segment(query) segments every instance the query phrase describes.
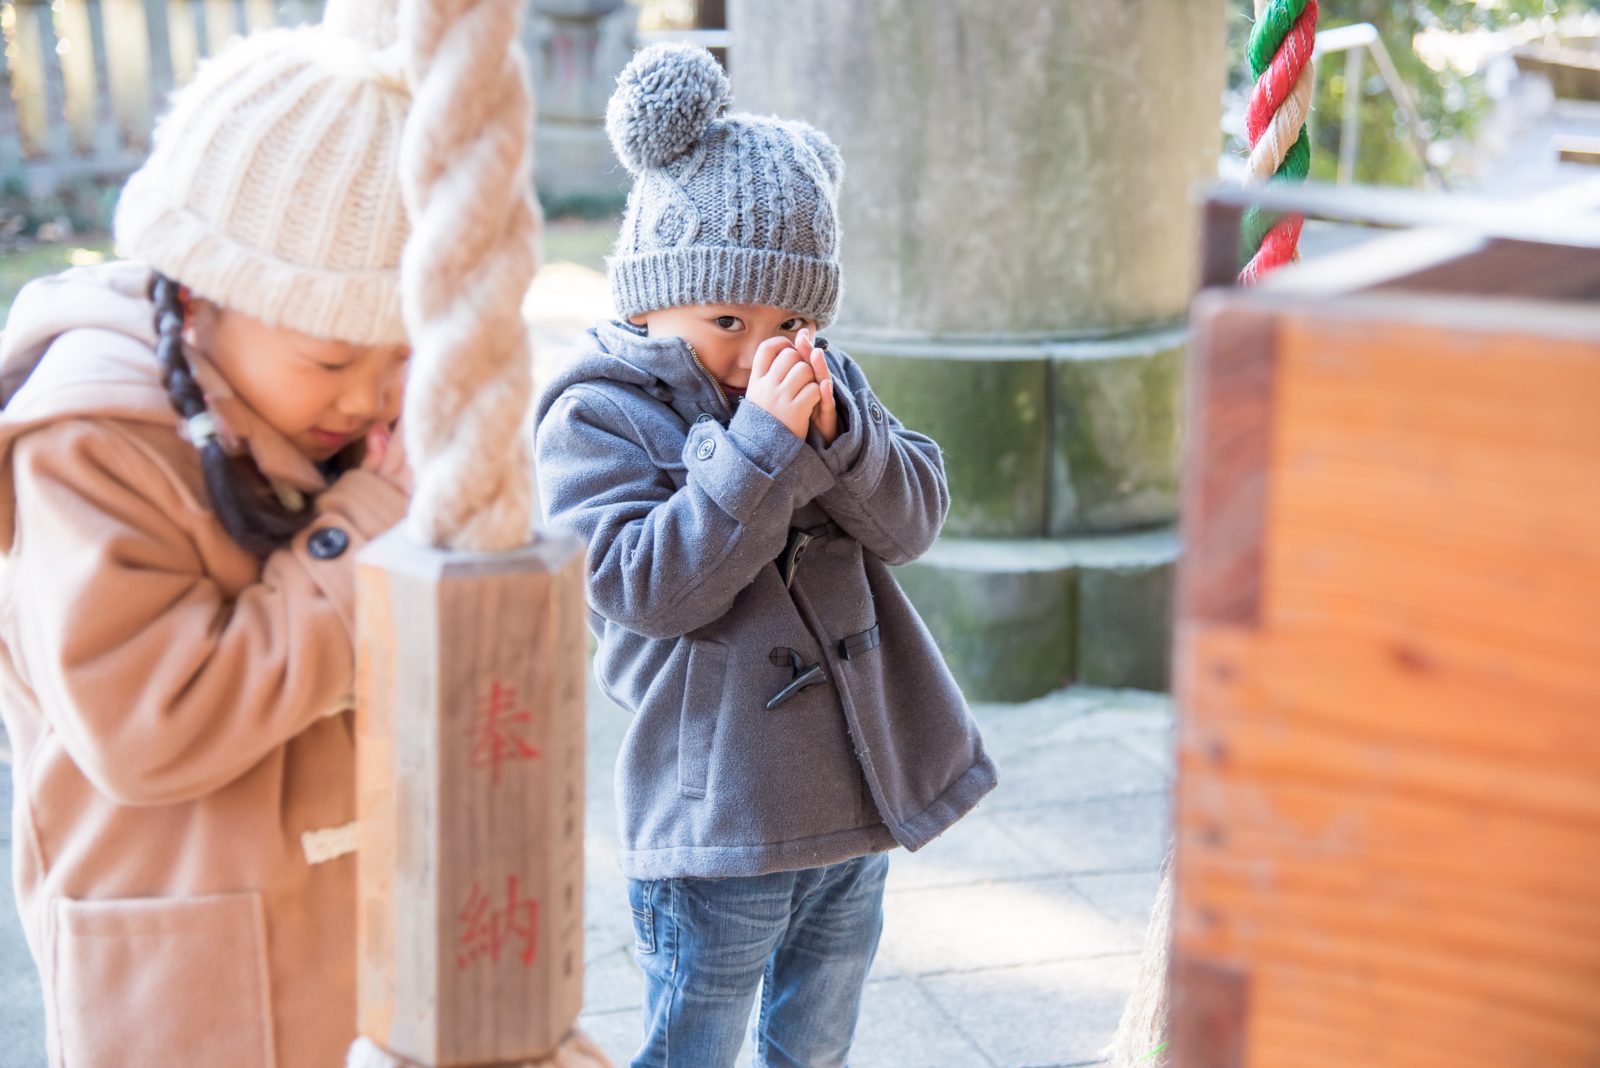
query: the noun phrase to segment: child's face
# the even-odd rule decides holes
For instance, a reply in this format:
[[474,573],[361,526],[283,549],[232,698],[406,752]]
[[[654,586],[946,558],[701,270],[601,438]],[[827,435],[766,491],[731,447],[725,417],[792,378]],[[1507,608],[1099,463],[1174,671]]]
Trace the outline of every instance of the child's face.
[[762,342],[777,336],[785,336],[792,340],[801,329],[816,330],[816,323],[791,310],[764,305],[720,304],[698,304],[660,309],[632,316],[632,322],[646,326],[649,336],[677,336],[689,341],[708,371],[724,385],[742,392],[749,383],[755,352]]
[[254,411],[312,461],[323,461],[364,436],[373,425],[392,423],[399,417],[409,350],[406,346],[361,346],[321,339],[282,327],[273,327],[242,313],[194,299],[186,316],[192,342],[214,363],[238,396]]

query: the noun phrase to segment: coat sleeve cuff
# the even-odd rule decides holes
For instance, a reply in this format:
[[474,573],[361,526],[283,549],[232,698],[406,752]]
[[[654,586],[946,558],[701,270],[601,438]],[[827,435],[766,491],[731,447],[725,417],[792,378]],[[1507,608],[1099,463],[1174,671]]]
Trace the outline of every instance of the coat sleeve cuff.
[[349,632],[353,647],[355,640],[355,588],[353,558],[368,542],[400,522],[406,512],[407,498],[399,487],[371,471],[355,470],[344,473],[335,485],[316,500],[317,516],[294,540],[288,549],[335,608]]
[[831,486],[834,478],[811,449],[775,417],[755,404],[742,402],[727,427],[708,419],[695,424],[685,442],[682,455],[691,481],[728,514],[742,523],[748,523],[773,492],[781,493],[791,508],[811,499]]
[[857,496],[868,496],[875,490],[884,473],[889,458],[891,433],[884,410],[868,386],[853,393],[842,389],[835,383],[835,397],[842,426],[834,442],[816,450],[840,486]]

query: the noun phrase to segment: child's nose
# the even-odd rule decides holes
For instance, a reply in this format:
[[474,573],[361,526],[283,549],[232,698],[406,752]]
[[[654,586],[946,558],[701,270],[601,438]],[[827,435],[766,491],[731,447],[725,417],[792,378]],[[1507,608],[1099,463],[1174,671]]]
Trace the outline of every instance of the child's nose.
[[391,392],[381,378],[369,377],[354,382],[340,395],[338,406],[344,415],[366,421],[374,421],[384,412]]

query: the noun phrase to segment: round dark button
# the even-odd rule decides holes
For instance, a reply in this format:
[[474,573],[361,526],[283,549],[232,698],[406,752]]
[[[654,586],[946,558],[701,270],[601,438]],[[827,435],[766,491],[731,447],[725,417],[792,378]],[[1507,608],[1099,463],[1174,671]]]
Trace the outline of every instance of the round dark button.
[[710,422],[714,419],[710,414],[702,413],[695,420],[696,423],[706,423]]
[[882,422],[883,418],[883,412],[880,406],[876,401],[871,401],[868,410],[872,420],[876,422]]
[[314,558],[324,560],[336,558],[345,552],[349,546],[349,535],[340,528],[329,527],[315,531],[308,540],[308,550]]
[[702,460],[707,460],[713,455],[715,448],[715,442],[711,439],[707,439],[702,442],[697,451],[698,458]]

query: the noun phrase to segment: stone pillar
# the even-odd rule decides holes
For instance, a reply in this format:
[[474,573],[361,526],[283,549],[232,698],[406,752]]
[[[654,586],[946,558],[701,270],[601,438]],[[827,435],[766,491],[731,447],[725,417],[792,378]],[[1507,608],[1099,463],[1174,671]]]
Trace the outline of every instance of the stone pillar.
[[787,0],[731,0],[735,108],[805,118],[833,136],[846,159],[842,229],[844,304],[831,338],[861,363],[888,404],[905,423],[933,435],[944,447],[954,503],[942,541],[928,556],[898,573],[973,699],[1023,700],[1070,682],[1163,689],[1167,685],[1171,578],[1178,550],[1175,530],[1184,316],[1192,292],[1199,224],[1191,190],[1215,175],[1224,69],[1224,0]]
[[606,212],[621,207],[629,185],[627,173],[615,158],[604,130],[605,107],[616,78],[634,52],[637,9],[623,0],[533,0],[524,33],[535,96],[536,120],[533,152],[536,186],[547,211],[568,209]]

